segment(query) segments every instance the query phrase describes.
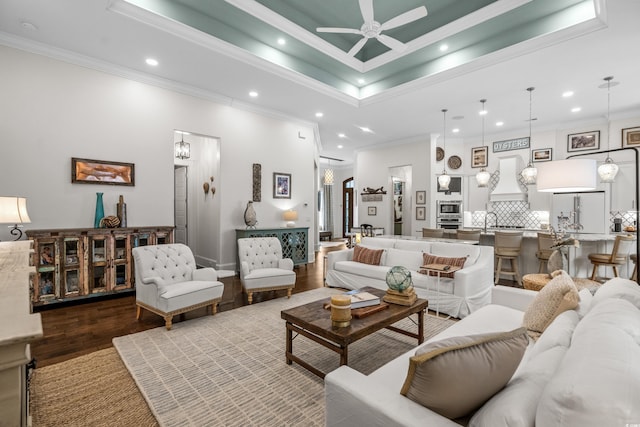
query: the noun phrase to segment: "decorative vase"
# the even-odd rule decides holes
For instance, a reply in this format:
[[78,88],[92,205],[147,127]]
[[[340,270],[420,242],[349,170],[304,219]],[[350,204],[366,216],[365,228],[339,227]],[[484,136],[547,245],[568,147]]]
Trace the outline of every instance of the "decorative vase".
[[117,204],[117,217],[119,218],[120,222],[120,227],[127,227],[127,220],[126,203],[124,203],[123,195],[119,195],[119,201]]
[[103,193],[99,192],[95,194],[97,195],[96,203],[95,214],[94,223],[94,228],[100,228],[100,223],[102,219],[104,216]]
[[245,223],[247,226],[247,228],[254,227],[257,223],[257,219],[256,212],[253,207],[253,202],[249,201],[244,212],[244,219]]

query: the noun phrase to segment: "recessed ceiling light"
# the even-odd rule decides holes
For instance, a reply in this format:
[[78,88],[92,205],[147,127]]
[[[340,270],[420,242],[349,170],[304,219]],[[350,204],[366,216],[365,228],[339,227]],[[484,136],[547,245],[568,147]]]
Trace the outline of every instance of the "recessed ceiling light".
[[360,84],[364,84],[365,82],[366,81],[362,78],[360,78],[356,81]]
[[360,127],[361,131],[367,133],[373,133],[373,132],[370,128],[366,127]]
[[321,112],[317,112],[316,111],[315,116],[319,118],[323,117],[324,114]]
[[284,45],[286,44],[286,40],[284,38],[280,37],[279,39],[278,37],[277,43],[280,45]]
[[581,111],[581,107],[575,107],[571,109],[571,111],[572,113],[576,113]]
[[574,92],[572,91],[566,91],[562,93],[562,97],[566,98],[569,97],[573,96],[574,94]]
[[249,94],[250,97],[254,97],[254,98],[258,96],[258,92],[254,91],[250,91]]
[[342,149],[343,147],[343,145],[338,145],[337,147],[338,149]]
[[152,58],[147,58],[145,61],[147,65],[151,66],[155,66],[159,65],[159,63],[156,59]]
[[484,110],[479,111],[479,115],[484,115],[488,114],[488,111],[486,109],[482,109]]
[[338,136],[340,138],[346,138],[346,135],[343,133],[339,133]]
[[442,53],[443,52],[447,51],[449,47],[448,46],[447,44],[443,44],[441,45],[440,45],[439,49]]
[[500,121],[498,121],[497,123],[496,121],[496,126],[497,126],[499,127],[504,125],[504,122]]
[[460,131],[460,129],[458,128],[454,128],[453,130],[452,128],[452,133],[459,133]]

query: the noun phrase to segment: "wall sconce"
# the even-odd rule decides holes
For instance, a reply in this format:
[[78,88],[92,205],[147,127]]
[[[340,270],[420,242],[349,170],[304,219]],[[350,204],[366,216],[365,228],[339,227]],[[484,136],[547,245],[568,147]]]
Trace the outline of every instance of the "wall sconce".
[[175,157],[181,159],[186,159],[190,158],[190,145],[189,143],[185,143],[183,139],[184,135],[182,132],[182,136],[181,141],[175,143]]
[[13,223],[14,225],[10,232],[11,235],[18,237],[13,240],[18,240],[22,237],[23,233],[18,224],[30,223],[31,221],[28,215],[25,198],[15,197],[0,197],[0,223]]
[[284,211],[283,214],[283,220],[286,221],[286,226],[289,227],[294,227],[295,225],[295,221],[299,220],[298,219],[298,215],[297,211],[290,209],[291,210]]

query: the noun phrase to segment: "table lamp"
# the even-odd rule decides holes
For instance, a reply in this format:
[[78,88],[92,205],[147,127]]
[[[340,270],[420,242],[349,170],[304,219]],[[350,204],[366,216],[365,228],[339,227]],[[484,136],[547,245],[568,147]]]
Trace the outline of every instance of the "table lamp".
[[14,225],[10,232],[11,235],[18,236],[13,240],[18,240],[22,237],[23,233],[18,224],[31,223],[26,207],[26,199],[18,197],[0,197],[0,223],[12,223]]
[[289,227],[294,227],[295,225],[295,220],[296,222],[298,218],[298,214],[297,211],[290,209],[291,210],[284,211],[283,214],[283,218],[286,222],[286,226]]

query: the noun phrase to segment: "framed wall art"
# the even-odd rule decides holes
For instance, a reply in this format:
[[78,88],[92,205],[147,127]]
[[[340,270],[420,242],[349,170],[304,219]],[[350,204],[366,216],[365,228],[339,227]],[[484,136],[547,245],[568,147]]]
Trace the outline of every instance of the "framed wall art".
[[422,206],[418,206],[420,207],[416,207],[416,220],[426,220],[426,207]]
[[273,198],[290,199],[291,197],[291,174],[275,172],[273,174]]
[[422,205],[426,203],[426,191],[416,191],[416,204]]
[[600,131],[591,131],[587,132],[573,134],[569,134],[567,138],[567,151],[570,152],[581,151],[598,150],[600,147]]
[[533,162],[540,162],[551,161],[552,159],[552,148],[543,148],[545,149],[540,149],[532,150],[532,158]]
[[640,146],[640,127],[634,127],[622,129],[622,147],[636,147]]
[[471,149],[471,168],[488,167],[488,146],[481,147],[475,147]]
[[128,163],[76,158],[72,158],[71,167],[71,175],[72,183],[100,184],[111,185],[118,185],[135,186],[135,171],[133,163]]
[[373,216],[377,215],[377,207],[371,206],[369,207],[368,208],[368,214],[369,216]]

